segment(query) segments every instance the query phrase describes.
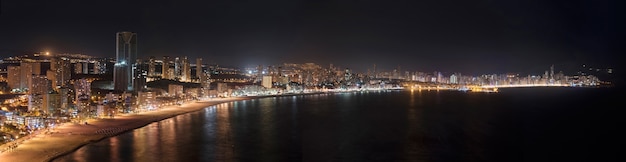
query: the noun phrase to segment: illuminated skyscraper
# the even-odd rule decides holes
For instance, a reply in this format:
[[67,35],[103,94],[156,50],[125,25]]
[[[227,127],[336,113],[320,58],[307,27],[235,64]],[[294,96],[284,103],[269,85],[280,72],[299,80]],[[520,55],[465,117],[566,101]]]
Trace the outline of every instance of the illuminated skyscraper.
[[139,105],[139,108],[142,109],[152,110],[158,107],[158,102],[156,98],[156,92],[150,91],[139,91],[137,97],[138,95],[137,105]]
[[266,88],[272,88],[272,76],[270,75],[264,75],[262,78],[262,86]]
[[550,70],[550,78],[551,80],[554,79],[554,65],[551,65]]
[[148,75],[149,77],[153,77],[156,76],[156,70],[155,72],[156,68],[155,58],[156,57],[152,56],[149,58],[149,62]]
[[20,66],[8,66],[7,69],[7,83],[9,88],[12,89],[21,88],[20,82],[21,80],[20,76],[21,68]]
[[170,64],[170,60],[169,56],[163,56],[162,65],[162,79],[171,79],[171,76],[169,74]]
[[197,58],[196,61],[196,75],[199,80],[202,80],[203,71],[202,70],[202,58]]
[[51,59],[50,64],[50,74],[46,73],[48,79],[52,81],[52,87],[57,91],[59,87],[63,87],[66,86],[71,78],[71,63],[69,59],[64,57],[55,57]]
[[133,66],[135,66],[137,55],[137,34],[130,32],[117,32],[116,35],[116,62],[114,66],[114,89],[120,91],[134,91],[133,85],[134,81],[133,77],[135,72],[133,70]]
[[30,80],[27,82],[32,83],[28,85],[29,90],[28,93],[29,94],[34,94],[38,95],[47,94],[50,88],[50,82],[46,77],[45,75],[34,75],[34,74],[30,76],[32,77],[27,78]]
[[344,76],[344,80],[346,81],[350,81],[352,78],[352,73],[350,69],[348,68],[346,68],[345,71]]
[[133,90],[135,91],[139,91],[145,88],[146,88],[147,79],[149,66],[148,63],[145,62],[140,59],[137,59],[135,66],[132,67],[133,73]]
[[74,82],[75,96],[75,102],[77,103],[81,100],[89,100],[91,95],[91,84],[88,80],[83,78],[84,79],[79,79]]
[[258,65],[257,68],[257,73],[255,82],[260,82],[262,81],[262,77],[264,74],[263,70],[263,66],[262,65]]
[[174,79],[176,80],[180,80],[182,77],[181,73],[182,69],[181,60],[179,57],[176,57],[174,61]]
[[74,73],[79,74],[89,74],[88,68],[89,66],[89,62],[85,61],[78,61],[74,63]]
[[52,92],[43,95],[43,104],[42,109],[44,113],[49,114],[54,114],[54,112],[61,107],[61,98],[60,94],[54,91],[50,91]]
[[196,61],[196,75],[198,79],[198,81],[201,85],[199,96],[202,97],[207,97],[209,94],[210,89],[210,85],[209,78],[210,74],[208,74],[203,70],[202,65],[202,58],[197,58]]
[[22,61],[20,64],[20,88],[27,88],[32,84],[28,81],[30,81],[30,78],[33,73],[33,63],[31,62]]
[[452,84],[458,84],[458,77],[454,74],[453,73],[450,77],[450,79],[449,83]]
[[186,82],[190,82],[191,80],[191,68],[190,63],[187,57],[185,56],[182,61],[182,81]]
[[106,63],[99,61],[94,61],[93,66],[93,73],[96,74],[104,74],[106,71]]
[[374,78],[378,78],[378,74],[376,70],[378,70],[376,68],[376,64],[373,64],[373,71],[372,71]]

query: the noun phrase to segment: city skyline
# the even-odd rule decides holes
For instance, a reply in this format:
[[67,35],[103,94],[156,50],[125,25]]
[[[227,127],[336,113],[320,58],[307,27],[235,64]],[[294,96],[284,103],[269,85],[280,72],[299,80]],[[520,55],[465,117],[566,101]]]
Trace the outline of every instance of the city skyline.
[[[573,67],[564,67],[553,64],[549,66],[537,66],[526,72],[507,72],[497,73],[491,71],[500,71],[496,68],[486,72],[463,73],[458,71],[445,71],[439,70],[427,71],[423,69],[406,69],[401,66],[397,66],[390,69],[384,69],[380,68],[375,64],[371,65],[364,71],[359,71],[352,67],[345,66],[340,64],[321,64],[314,62],[304,62],[300,63],[286,62],[275,64],[260,64],[241,67],[225,66],[218,63],[207,63],[203,62],[201,57],[197,58],[195,63],[191,63],[187,56],[178,56],[174,57],[166,56],[159,57],[155,56],[151,56],[147,58],[137,58],[135,62],[130,62],[135,65],[127,66],[120,71],[120,75],[127,72],[121,72],[128,70],[132,72],[128,77],[135,78],[129,81],[127,90],[134,91],[129,87],[141,87],[145,86],[145,78],[141,77],[148,77],[148,81],[154,80],[155,77],[166,79],[189,82],[198,77],[196,71],[212,67],[212,68],[229,69],[228,71],[238,71],[237,73],[244,74],[251,69],[256,69],[260,67],[264,69],[275,68],[279,68],[293,64],[313,64],[324,69],[333,68],[339,68],[348,69],[352,72],[370,76],[371,77],[377,74],[394,72],[403,73],[442,73],[448,76],[452,74],[470,76],[496,75],[541,76],[546,72],[550,71],[551,76],[557,73],[562,73],[566,75],[589,75],[600,76],[606,81],[620,81],[615,74],[615,68],[600,68],[591,66],[584,64]],[[71,74],[100,74],[109,73],[116,78],[116,68],[120,68],[128,62],[127,59],[117,59],[114,57],[103,58],[82,54],[39,52],[17,56],[9,56],[4,58],[4,63],[8,63],[4,70],[9,70],[12,63],[18,63],[25,59],[27,61],[33,59],[51,59],[44,62],[56,62],[55,60],[79,59],[78,62],[72,60],[72,68],[77,68],[75,73],[73,69]],[[108,73],[106,68],[106,62],[110,62],[111,69]],[[64,75],[67,79],[71,70],[65,70]],[[157,74],[156,72],[156,64],[160,66]],[[162,66],[165,59],[168,66]],[[54,65],[59,66],[69,66],[69,62],[65,65]],[[198,69],[198,63],[201,63],[202,67]],[[126,33],[133,33],[135,38],[137,33],[128,32]],[[20,83],[24,86],[28,85],[25,83]],[[195,75],[190,75],[193,70]],[[53,85],[61,86],[53,82]],[[137,82],[136,79],[144,80]],[[170,71],[166,73],[161,73],[164,71]],[[118,32],[118,34],[126,32]],[[361,65],[366,67],[369,65]],[[122,91],[118,87],[118,91]]]
[[[114,6],[115,2],[104,2],[95,5],[69,2],[41,3],[3,2],[0,20],[10,25],[0,25],[0,34],[3,38],[0,43],[0,55],[4,57],[42,51],[70,53],[81,53],[102,57],[111,57],[115,55],[111,34],[121,31],[131,31],[142,34],[139,57],[147,59],[148,56],[188,56],[192,60],[201,56],[206,62],[230,66],[242,67],[261,64],[265,65],[289,62],[302,63],[311,62],[342,65],[363,72],[374,63],[381,69],[392,69],[400,65],[403,69],[422,69],[426,71],[455,71],[471,74],[481,73],[532,72],[553,64],[559,67],[575,67],[585,64],[592,67],[619,69],[618,54],[623,52],[623,25],[618,22],[623,16],[617,8],[619,2],[600,2],[576,3],[555,1],[531,3],[527,2],[452,2],[457,5],[434,2],[340,2],[276,1],[260,3],[250,2],[245,3],[227,2],[210,4],[156,1],[146,4],[131,2],[124,6]],[[116,7],[129,13],[117,13],[109,8]],[[126,18],[119,18],[121,14],[131,15]]]
[[620,157],[619,150],[607,146],[617,146],[618,133],[611,132],[622,117],[616,111],[625,104],[618,99],[624,88],[622,55],[626,52],[625,1],[509,0],[449,0],[427,1],[405,0],[334,0],[198,1],[176,0],[126,1],[0,1],[0,157],[1,161],[360,161],[582,161],[606,161]]

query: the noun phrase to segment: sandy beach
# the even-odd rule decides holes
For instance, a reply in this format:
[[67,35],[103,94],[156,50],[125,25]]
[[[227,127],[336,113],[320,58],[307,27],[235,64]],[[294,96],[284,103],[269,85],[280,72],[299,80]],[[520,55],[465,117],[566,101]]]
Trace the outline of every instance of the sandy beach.
[[206,101],[199,101],[185,104],[178,106],[168,106],[158,110],[133,114],[127,114],[116,116],[113,118],[95,119],[89,120],[87,124],[65,123],[55,128],[49,133],[40,133],[18,145],[15,150],[0,153],[0,161],[23,162],[29,161],[36,162],[44,162],[49,161],[56,157],[72,152],[84,145],[94,142],[145,126],[146,125],[182,114],[201,110],[209,106],[215,105],[228,102],[250,99],[259,97],[241,97],[237,98],[227,98],[213,99]]

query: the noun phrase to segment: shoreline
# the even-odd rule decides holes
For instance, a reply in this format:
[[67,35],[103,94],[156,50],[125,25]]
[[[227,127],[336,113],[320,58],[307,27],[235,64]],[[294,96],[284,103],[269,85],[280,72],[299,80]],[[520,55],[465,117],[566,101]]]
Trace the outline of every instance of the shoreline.
[[255,99],[276,97],[299,96],[332,93],[334,92],[308,92],[306,93],[269,95],[222,98],[217,98],[206,100],[189,102],[179,106],[175,105],[167,106],[155,111],[150,111],[133,114],[123,114],[111,118],[89,119],[88,124],[68,123],[64,123],[52,129],[51,133],[39,133],[20,143],[14,150],[0,153],[0,158],[3,161],[26,161],[23,159],[28,159],[28,161],[47,162],[52,161],[58,158],[74,152],[84,146],[93,143],[131,131],[144,127],[150,124],[181,115],[199,111],[218,104]]
[[195,101],[178,106],[176,105],[164,107],[156,111],[151,111],[132,114],[124,114],[110,118],[90,119],[87,125],[74,123],[65,123],[53,129],[51,134],[39,133],[21,143],[14,150],[0,153],[0,158],[3,161],[50,161],[71,153],[79,149],[83,146],[111,137],[137,129],[153,123],[181,115],[202,110],[208,107],[224,103],[262,98],[270,97],[272,96],[255,96],[251,97],[244,97],[222,98],[213,99],[201,101]]
[[[265,98],[314,95],[319,94],[333,94],[349,92],[360,92],[358,91],[330,91],[328,92],[311,92],[283,94],[235,97],[225,98],[216,98],[208,100],[192,101],[179,106],[175,105],[163,107],[155,111],[150,111],[132,114],[124,114],[110,118],[90,119],[87,125],[74,123],[64,123],[52,129],[53,134],[39,133],[22,142],[15,150],[0,153],[0,158],[3,161],[26,161],[23,159],[30,159],[27,161],[52,161],[58,158],[74,152],[84,146],[93,143],[115,136],[144,127],[150,124],[181,115],[199,111],[215,105],[232,102]],[[382,90],[364,90],[367,91],[380,91]],[[386,89],[382,91],[387,91],[392,89]]]

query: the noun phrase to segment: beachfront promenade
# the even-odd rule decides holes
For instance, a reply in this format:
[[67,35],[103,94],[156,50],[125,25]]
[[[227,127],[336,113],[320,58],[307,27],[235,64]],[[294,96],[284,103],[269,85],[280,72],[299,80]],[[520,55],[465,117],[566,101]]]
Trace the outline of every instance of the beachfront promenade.
[[[93,119],[89,120],[87,124],[65,123],[47,132],[40,132],[32,135],[32,137],[25,137],[21,143],[15,146],[12,150],[0,153],[0,161],[21,162],[33,161],[34,162],[44,162],[49,161],[56,157],[69,153],[89,143],[101,140],[105,138],[117,135],[127,131],[142,127],[151,123],[183,114],[204,109],[204,108],[222,103],[250,99],[253,97],[235,97],[233,98],[218,98],[205,101],[190,102],[179,106],[167,106],[156,111],[140,112],[142,113],[118,115],[113,118]],[[6,145],[2,147],[12,147]]]

